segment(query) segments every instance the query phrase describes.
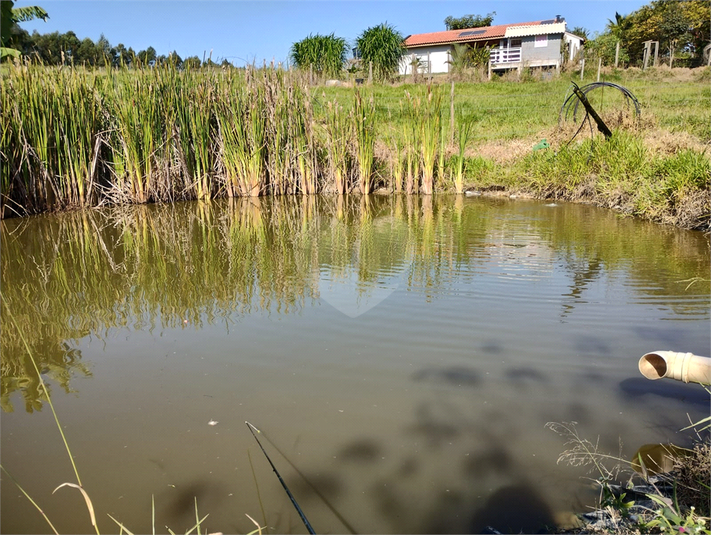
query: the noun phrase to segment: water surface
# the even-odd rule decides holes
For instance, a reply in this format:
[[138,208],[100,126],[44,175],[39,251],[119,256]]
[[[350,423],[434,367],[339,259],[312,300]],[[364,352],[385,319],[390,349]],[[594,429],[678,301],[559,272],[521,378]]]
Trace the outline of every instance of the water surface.
[[[75,477],[24,345],[25,339],[49,388],[85,488],[93,499],[102,532],[118,531],[108,512],[134,532],[151,531],[151,495],[155,496],[157,530],[186,531],[195,523],[195,497],[201,515],[209,513],[202,530],[245,533],[255,529],[245,513],[278,532],[306,531],[244,423],[246,419],[261,429],[265,447],[318,533],[478,532],[487,524],[507,532],[533,532],[595,502],[583,469],[555,464],[566,440],[545,428],[547,422],[576,421],[581,436],[599,442],[602,451],[629,457],[644,443],[690,441],[682,426],[709,414],[708,397],[699,386],[641,378],[636,363],[645,352],[666,349],[709,355],[709,254],[703,234],[667,228],[582,205],[441,196],[432,198],[350,197],[258,199],[100,210],[2,221],[2,463],[44,509],[60,532],[92,532],[82,497],[72,489],[51,490]],[[7,477],[2,478],[2,532],[44,533],[48,526]]]

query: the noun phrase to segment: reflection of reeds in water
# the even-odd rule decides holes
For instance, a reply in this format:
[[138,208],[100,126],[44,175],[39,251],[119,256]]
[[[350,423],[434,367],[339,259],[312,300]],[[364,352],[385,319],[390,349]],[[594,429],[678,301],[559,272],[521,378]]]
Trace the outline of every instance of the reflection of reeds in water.
[[[44,371],[64,389],[69,389],[72,375],[89,373],[75,350],[76,341],[90,334],[100,337],[110,328],[199,328],[225,317],[236,322],[241,315],[260,310],[289,313],[300,309],[318,295],[320,268],[327,267],[333,278],[354,280],[363,293],[391,274],[401,274],[411,287],[424,288],[433,296],[453,280],[450,269],[490,260],[491,249],[483,246],[508,224],[495,202],[471,202],[460,195],[453,205],[446,197],[385,196],[286,196],[272,198],[234,198],[212,203],[179,203],[164,206],[148,205],[69,213],[31,220],[7,220],[0,222],[0,236],[3,246],[0,268],[4,304],[11,309],[19,327],[2,321],[2,407],[10,411],[10,393],[22,389],[27,409],[37,408],[41,394],[20,348],[19,328],[26,336]],[[702,236],[691,233],[664,234],[656,225],[642,225],[594,212],[580,218],[582,207],[556,210],[550,218],[532,217],[527,232],[537,235],[570,264],[573,283],[579,259],[590,259],[607,270],[621,269],[629,273],[634,291],[686,296],[689,277],[709,272]],[[670,304],[679,314],[702,314],[706,303],[685,300]],[[708,283],[701,281],[691,288],[697,293],[708,292]],[[618,240],[619,235],[636,232],[638,239]],[[595,224],[578,224],[595,216]]]

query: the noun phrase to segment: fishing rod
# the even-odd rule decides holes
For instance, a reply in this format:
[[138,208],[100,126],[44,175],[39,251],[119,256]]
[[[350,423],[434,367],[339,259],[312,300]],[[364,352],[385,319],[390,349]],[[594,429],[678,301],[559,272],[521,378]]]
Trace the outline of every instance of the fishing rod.
[[316,533],[285,483],[256,435],[262,432],[248,421],[244,421],[264,454],[270,465],[299,515],[310,535],[315,535]]

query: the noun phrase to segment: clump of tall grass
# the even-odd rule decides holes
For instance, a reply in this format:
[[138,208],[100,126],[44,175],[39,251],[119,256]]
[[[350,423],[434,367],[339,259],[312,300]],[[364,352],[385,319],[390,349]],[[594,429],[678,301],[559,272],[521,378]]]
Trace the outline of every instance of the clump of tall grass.
[[350,156],[349,143],[353,136],[351,132],[352,125],[347,114],[341,105],[336,100],[327,102],[327,121],[326,125],[329,174],[333,181],[335,192],[341,195],[346,193],[350,190],[350,186],[348,182],[349,172],[349,160]]
[[200,199],[207,199],[212,196],[213,184],[212,179],[216,157],[214,143],[215,133],[214,122],[214,113],[216,84],[208,79],[187,78],[178,96],[178,103],[176,116],[177,128],[184,133],[180,138],[181,142],[179,146],[182,156],[187,162],[187,173],[188,187],[193,193],[190,197]]
[[406,118],[403,124],[404,154],[406,172],[405,187],[405,193],[409,194],[413,194],[417,192],[418,188],[420,169],[420,149],[419,149],[421,134],[418,123],[418,110],[419,100],[406,91],[405,94],[405,101],[401,103],[402,113]]
[[473,120],[470,118],[465,118],[460,116],[458,123],[458,134],[457,138],[458,146],[458,153],[455,158],[456,166],[456,170],[454,176],[454,184],[456,193],[461,194],[464,190],[465,151],[466,153],[467,144],[471,135],[473,126]]
[[141,71],[134,73],[125,69],[112,76],[113,86],[110,95],[109,113],[110,119],[109,126],[114,133],[112,141],[112,159],[115,181],[111,184],[110,193],[117,200],[127,200],[139,203],[164,199],[157,193],[159,166],[167,146],[165,137],[163,105],[164,90],[161,86],[160,71]]
[[364,103],[360,92],[356,91],[354,106],[352,112],[355,128],[356,135],[358,171],[360,192],[365,195],[371,193],[373,186],[373,179],[372,181],[375,144],[375,137],[374,124],[375,120],[374,103],[372,95],[368,101]]
[[419,114],[421,133],[422,177],[421,193],[428,195],[434,193],[435,171],[435,165],[438,154],[442,152],[441,142],[442,134],[442,109],[441,105],[442,99],[440,91],[428,91],[427,96],[416,109]]
[[[600,487],[598,506],[608,528],[617,532],[646,532],[709,533],[709,489],[708,482],[711,460],[709,456],[710,448],[708,436],[702,439],[697,432],[692,449],[683,448],[669,444],[659,446],[670,463],[669,469],[657,464],[654,457],[638,452],[631,462],[620,455],[611,455],[599,451],[598,444],[580,436],[575,422],[548,422],[545,427],[564,437],[567,449],[559,455],[558,463],[564,462],[572,466],[591,466],[598,477],[595,481]],[[703,423],[703,420],[684,429],[689,429]],[[642,482],[641,486],[634,486],[635,479]],[[621,485],[626,480],[626,486]]]
[[264,79],[265,112],[266,116],[266,132],[265,139],[269,143],[265,163],[269,180],[270,193],[274,195],[282,195],[294,192],[290,177],[291,158],[290,154],[292,145],[289,136],[290,94],[293,90],[285,80],[285,74],[279,70],[266,72]]
[[347,44],[344,38],[336,37],[333,33],[329,35],[310,35],[302,40],[294,43],[291,48],[290,57],[296,66],[303,69],[313,69],[318,75],[335,76],[342,72],[346,59]]
[[267,126],[265,92],[264,87],[248,78],[247,86],[240,87],[235,90],[229,86],[222,92],[216,111],[220,140],[221,154],[228,196],[245,196],[254,197],[263,194],[266,186],[266,130]]
[[93,202],[93,197],[101,138],[101,98],[97,88],[97,77],[77,78],[69,70],[53,69],[42,71],[26,66],[14,67],[15,76],[4,77],[2,88],[2,161],[2,190],[3,206],[9,202],[9,211],[21,214],[74,205],[82,206]]
[[388,143],[391,150],[391,156],[389,161],[390,167],[390,174],[392,178],[392,188],[393,193],[402,193],[404,189],[406,155],[405,148],[402,137],[396,133],[389,138]]

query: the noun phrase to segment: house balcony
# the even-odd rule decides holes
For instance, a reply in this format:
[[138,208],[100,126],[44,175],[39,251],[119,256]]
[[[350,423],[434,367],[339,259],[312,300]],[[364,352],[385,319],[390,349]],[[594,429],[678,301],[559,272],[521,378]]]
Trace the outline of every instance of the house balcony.
[[492,65],[507,64],[518,64],[521,60],[521,47],[513,47],[509,48],[495,48],[490,51],[490,62]]

